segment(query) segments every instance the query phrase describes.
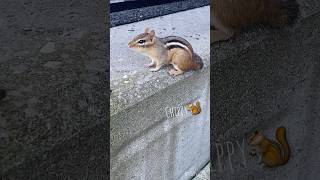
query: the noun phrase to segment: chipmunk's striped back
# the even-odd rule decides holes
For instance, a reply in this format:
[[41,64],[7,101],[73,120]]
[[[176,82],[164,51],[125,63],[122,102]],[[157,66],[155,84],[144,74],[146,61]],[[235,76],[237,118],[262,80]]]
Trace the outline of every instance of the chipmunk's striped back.
[[195,64],[195,69],[200,69],[203,67],[203,63],[201,58],[196,54],[195,54],[191,44],[186,40],[183,38],[176,36],[167,36],[169,37],[161,38],[160,39],[165,46],[168,50],[175,48],[178,48],[186,50],[190,55],[192,60]]
[[184,49],[189,52],[192,58],[194,57],[194,54],[193,49],[190,43],[186,40],[180,37],[176,36],[167,36],[169,37],[161,38],[161,40],[165,45],[167,49],[179,48]]

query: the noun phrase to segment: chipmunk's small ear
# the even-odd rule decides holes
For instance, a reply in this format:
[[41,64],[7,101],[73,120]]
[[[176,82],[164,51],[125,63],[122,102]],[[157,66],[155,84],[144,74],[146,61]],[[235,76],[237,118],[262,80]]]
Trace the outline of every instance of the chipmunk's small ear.
[[155,31],[153,30],[152,29],[149,33],[152,37],[155,36]]
[[257,135],[259,134],[259,131],[257,130],[255,130],[254,134]]
[[149,33],[150,29],[151,28],[147,27],[145,29],[145,33]]

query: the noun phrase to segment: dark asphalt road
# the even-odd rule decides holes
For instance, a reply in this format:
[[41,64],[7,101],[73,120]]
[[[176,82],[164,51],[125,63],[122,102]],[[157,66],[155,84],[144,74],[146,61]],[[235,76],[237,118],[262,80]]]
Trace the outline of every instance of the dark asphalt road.
[[[208,5],[210,4],[210,0],[186,0],[184,1],[180,1],[178,2],[161,5],[152,6],[143,8],[129,10],[111,13],[110,16],[110,26],[112,27],[124,24],[126,24],[151,18],[165,15],[170,14],[181,11],[186,11],[184,10],[192,9]],[[190,23],[193,22],[191,18]]]

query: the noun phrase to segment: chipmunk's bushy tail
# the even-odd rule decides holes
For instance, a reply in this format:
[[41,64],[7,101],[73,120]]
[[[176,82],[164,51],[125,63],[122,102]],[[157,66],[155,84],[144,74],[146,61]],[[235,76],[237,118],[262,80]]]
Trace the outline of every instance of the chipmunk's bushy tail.
[[276,132],[276,137],[282,148],[281,147],[282,151],[282,160],[283,160],[281,164],[286,164],[288,161],[290,157],[290,148],[286,138],[286,129],[283,127],[279,127]]
[[197,70],[202,69],[204,65],[203,62],[202,58],[198,55],[199,54],[194,53],[193,60],[194,64],[194,68],[192,69]]
[[295,23],[300,13],[300,8],[298,2],[297,4],[297,0],[281,0],[281,8],[286,11],[287,17],[287,24],[290,25],[291,25]]

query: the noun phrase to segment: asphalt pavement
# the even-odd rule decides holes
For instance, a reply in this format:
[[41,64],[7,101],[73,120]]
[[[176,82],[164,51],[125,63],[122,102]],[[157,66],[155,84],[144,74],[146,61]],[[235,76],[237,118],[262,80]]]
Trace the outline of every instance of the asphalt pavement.
[[[120,25],[144,20],[165,15],[170,14],[177,12],[201,7],[206,6],[210,4],[210,0],[185,0],[181,1],[165,4],[158,5],[135,9],[128,10],[124,11],[116,12],[110,14],[110,26],[112,27]],[[190,23],[194,23],[195,19],[190,18]]]

